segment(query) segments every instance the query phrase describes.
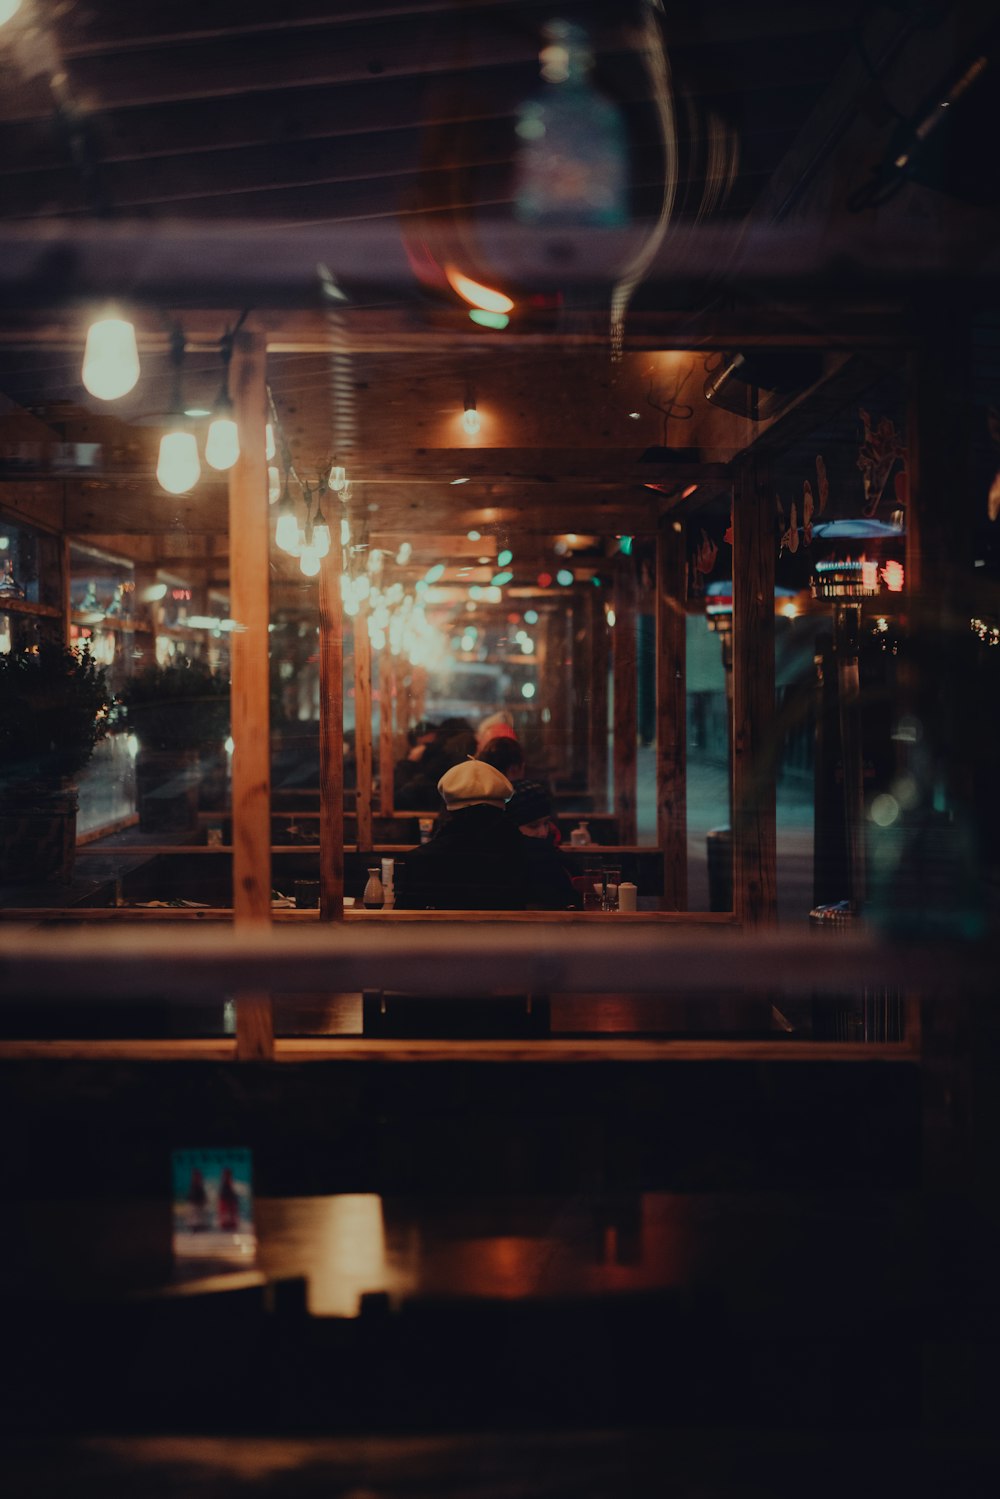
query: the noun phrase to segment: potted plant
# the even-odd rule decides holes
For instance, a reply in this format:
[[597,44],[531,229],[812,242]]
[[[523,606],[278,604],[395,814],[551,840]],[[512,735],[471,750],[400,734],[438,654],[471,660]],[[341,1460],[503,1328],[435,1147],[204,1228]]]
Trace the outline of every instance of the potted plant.
[[213,672],[206,664],[183,656],[169,665],[152,665],[137,673],[118,697],[128,729],[135,734],[139,746],[136,761],[136,788],[140,827],[144,832],[195,826],[204,761],[211,774],[212,760],[220,755],[229,725],[229,680]]
[[74,779],[89,760],[96,744],[106,734],[111,703],[104,669],[98,667],[87,650],[76,652],[56,643],[43,643],[35,649],[20,649],[0,656],[0,883],[30,883],[42,880],[68,881],[73,873],[78,797]]

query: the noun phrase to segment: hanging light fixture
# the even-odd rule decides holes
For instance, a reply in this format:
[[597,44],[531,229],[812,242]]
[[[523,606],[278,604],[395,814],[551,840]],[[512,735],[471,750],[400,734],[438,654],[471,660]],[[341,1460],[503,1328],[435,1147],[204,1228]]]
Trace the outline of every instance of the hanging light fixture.
[[466,392],[462,422],[465,432],[471,436],[477,435],[481,429],[481,424],[474,393],[470,385]]
[[92,323],[88,330],[81,375],[82,381],[89,393],[101,400],[110,401],[120,398],[133,389],[139,378],[140,368],[135,329],[131,322],[116,316],[107,316]]
[[229,391],[229,371],[232,353],[233,333],[227,332],[222,341],[220,351],[223,367],[222,383],[215,404],[206,442],[205,457],[210,466],[219,471],[226,471],[234,465],[240,454],[239,432]]
[[181,392],[181,374],[185,345],[184,335],[180,328],[175,328],[171,341],[171,360],[173,368],[173,397],[168,429],[161,438],[156,475],[161,487],[169,493],[178,495],[188,492],[198,480],[201,470],[194,434],[186,427]]
[[340,465],[335,462],[331,467],[328,479],[329,488],[334,492],[340,494],[345,488],[347,481],[346,470],[344,466]]
[[286,471],[279,509],[275,539],[278,547],[293,556],[299,555],[302,543],[298,523],[296,519],[290,495],[288,475]]
[[326,490],[326,481],[321,479],[319,485],[317,500],[317,507],[312,528],[312,544],[318,558],[322,558],[329,554],[332,539],[329,525],[322,510],[322,497]]

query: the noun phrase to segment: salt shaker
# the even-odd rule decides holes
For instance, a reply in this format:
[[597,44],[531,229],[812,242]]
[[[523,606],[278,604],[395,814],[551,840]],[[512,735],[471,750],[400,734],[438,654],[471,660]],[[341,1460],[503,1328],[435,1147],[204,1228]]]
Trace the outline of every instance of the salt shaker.
[[592,841],[586,821],[580,821],[577,827],[572,830],[570,834],[570,844],[574,847],[586,847],[591,845]]
[[623,912],[637,912],[637,886],[634,882],[625,881],[618,884],[618,911]]

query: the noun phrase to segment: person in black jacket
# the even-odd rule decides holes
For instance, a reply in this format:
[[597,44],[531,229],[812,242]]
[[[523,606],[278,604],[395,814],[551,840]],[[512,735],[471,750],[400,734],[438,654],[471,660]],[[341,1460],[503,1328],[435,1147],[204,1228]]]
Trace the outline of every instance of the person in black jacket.
[[529,903],[530,887],[525,840],[504,815],[504,805],[513,793],[513,785],[498,770],[483,762],[470,759],[452,767],[439,779],[438,788],[447,810],[430,842],[412,851],[405,859],[405,882],[396,899],[399,909],[485,910],[522,910]]
[[521,781],[506,806],[504,814],[525,844],[528,870],[528,905],[535,908],[557,910],[580,906],[570,876],[553,840],[552,801],[547,788],[541,782]]

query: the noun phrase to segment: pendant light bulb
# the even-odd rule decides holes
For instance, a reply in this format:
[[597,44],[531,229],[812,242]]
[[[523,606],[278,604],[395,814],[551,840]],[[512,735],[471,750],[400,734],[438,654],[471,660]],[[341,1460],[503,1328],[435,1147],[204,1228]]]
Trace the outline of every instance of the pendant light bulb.
[[209,427],[205,449],[205,457],[208,464],[217,471],[226,471],[234,465],[240,454],[240,447],[238,427],[235,420],[217,407],[217,412]]
[[301,547],[298,524],[291,508],[282,511],[278,518],[276,529],[276,542],[277,546],[291,555],[298,555]]
[[197,483],[201,470],[194,434],[181,428],[175,428],[161,437],[156,475],[161,487],[170,494],[185,494]]
[[477,435],[480,431],[481,426],[479,414],[474,403],[466,406],[464,411],[462,420],[464,429],[468,435],[473,436]]
[[303,547],[299,558],[301,572],[308,577],[316,576],[320,570],[320,557],[314,544]]
[[88,331],[82,369],[82,382],[89,393],[101,400],[110,401],[120,398],[133,389],[139,379],[140,367],[134,326],[128,321],[118,318],[106,318],[93,322]]
[[313,547],[318,557],[322,558],[329,554],[332,539],[329,525],[323,518],[319,518],[314,522],[313,531]]
[[329,476],[329,488],[335,492],[340,493],[344,490],[346,483],[346,468],[340,465],[332,465]]
[[268,422],[265,428],[265,459],[269,463],[276,457],[276,448],[273,424]]

